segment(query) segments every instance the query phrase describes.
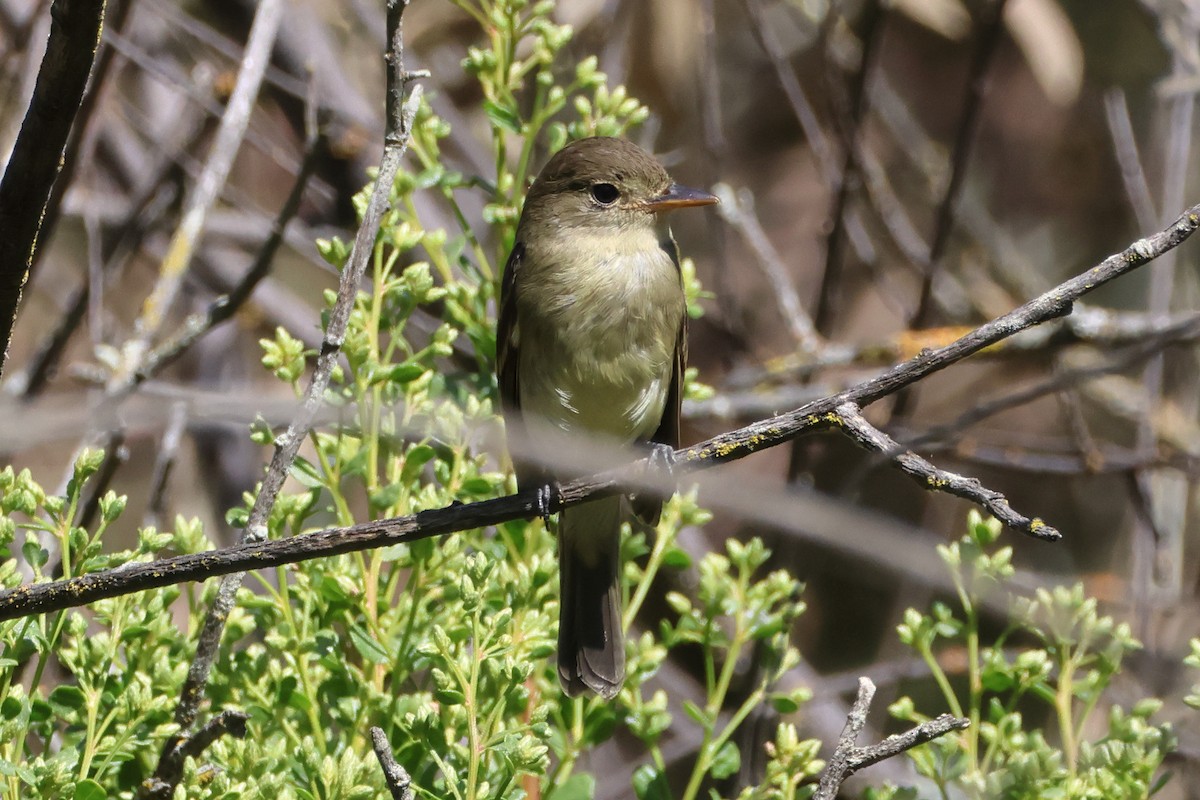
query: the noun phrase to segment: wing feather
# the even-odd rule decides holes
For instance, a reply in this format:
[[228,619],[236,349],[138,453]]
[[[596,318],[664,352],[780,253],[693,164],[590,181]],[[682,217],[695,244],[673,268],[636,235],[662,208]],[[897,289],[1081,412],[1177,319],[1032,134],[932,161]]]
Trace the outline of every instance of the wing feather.
[[[688,319],[685,307],[682,316],[675,346],[672,376],[659,426],[649,441],[679,449],[681,438],[681,410],[684,375],[687,363],[687,337]],[[641,520],[650,525],[657,524],[661,512],[662,500],[655,496],[636,496],[631,497],[631,505],[634,512]],[[673,239],[663,245],[681,275],[678,249]]]
[[[517,305],[517,290],[525,249],[522,243],[516,242],[510,254],[502,278],[497,329],[497,374],[500,399],[510,445],[513,438],[523,435],[523,420],[520,397],[520,335]],[[546,485],[549,477],[545,470],[533,462],[516,457],[510,452],[520,490]]]

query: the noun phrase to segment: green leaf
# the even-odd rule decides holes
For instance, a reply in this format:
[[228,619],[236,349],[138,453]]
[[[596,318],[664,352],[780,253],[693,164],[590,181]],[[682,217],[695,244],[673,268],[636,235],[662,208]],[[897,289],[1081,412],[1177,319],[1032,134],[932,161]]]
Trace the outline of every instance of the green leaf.
[[436,700],[443,705],[452,706],[462,705],[465,701],[465,695],[462,691],[449,687],[444,688],[438,688],[434,690],[433,695]]
[[47,550],[41,547],[35,539],[29,538],[22,547],[22,553],[28,563],[33,566],[39,568],[45,565],[49,559],[49,554]]
[[495,126],[516,134],[521,133],[522,127],[521,120],[514,109],[501,106],[490,100],[485,100],[483,104],[485,113],[489,119]]
[[981,679],[981,685],[987,690],[993,692],[1003,692],[1008,690],[1015,686],[1016,682],[1009,673],[1003,671],[998,669],[986,669],[982,672]]
[[402,384],[408,383],[424,375],[427,370],[426,366],[419,363],[407,362],[392,366],[387,374],[388,380],[395,383]]
[[694,702],[686,699],[683,704],[683,708],[685,712],[689,717],[702,726],[708,727],[710,724],[709,716],[706,711]]
[[680,547],[670,547],[665,552],[663,558],[663,564],[669,568],[684,569],[689,568],[692,564],[692,559],[690,555]]
[[492,482],[483,476],[474,476],[466,478],[462,481],[461,486],[462,493],[468,495],[487,495],[491,493],[493,488]]
[[595,778],[591,775],[584,773],[576,772],[564,783],[553,790],[553,795],[556,800],[593,800],[595,793]]
[[365,660],[371,663],[389,663],[392,655],[373,637],[361,626],[356,626],[349,628],[349,636],[355,647]]
[[16,776],[25,783],[29,785],[35,785],[36,781],[35,775],[31,769],[24,765],[16,765],[4,759],[0,758],[0,775],[7,776]]
[[110,523],[117,519],[124,510],[127,502],[127,496],[123,495],[118,496],[114,491],[108,491],[99,503],[100,512],[104,523]]
[[671,795],[665,776],[654,767],[648,764],[643,764],[635,770],[632,780],[636,797],[640,800],[670,800]]
[[1174,775],[1173,771],[1167,769],[1159,778],[1148,793],[1146,797],[1153,797],[1167,785]]
[[771,696],[770,701],[775,711],[781,714],[787,714],[796,712],[801,707],[798,701],[790,695],[786,694],[777,694]]
[[404,458],[404,463],[401,474],[401,482],[411,482],[419,475],[425,464],[435,457],[436,453],[432,446],[425,444],[418,444],[409,449]]
[[101,785],[91,779],[85,779],[76,784],[73,800],[105,800],[107,794]]
[[711,771],[712,776],[719,780],[723,780],[735,774],[740,768],[740,751],[734,742],[728,740],[720,749],[714,757],[712,762]]
[[16,719],[20,714],[24,705],[21,699],[10,695],[4,698],[0,703],[0,718],[8,720]]
[[397,482],[389,484],[371,492],[369,499],[372,509],[384,509],[389,508],[397,503],[403,491],[403,485]]
[[82,690],[76,686],[68,685],[60,685],[53,690],[49,696],[49,702],[55,705],[69,709],[78,709],[83,707],[86,702],[86,698]]

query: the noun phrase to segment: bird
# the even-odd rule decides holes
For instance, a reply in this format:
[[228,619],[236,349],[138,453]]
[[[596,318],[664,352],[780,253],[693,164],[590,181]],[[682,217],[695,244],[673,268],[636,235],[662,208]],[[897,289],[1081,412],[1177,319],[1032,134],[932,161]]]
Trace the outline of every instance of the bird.
[[[719,202],[711,193],[675,184],[661,164],[637,145],[621,138],[593,137],[570,142],[548,160],[528,190],[501,282],[497,330],[497,378],[502,410],[510,443],[519,430],[536,454],[572,441],[604,440],[624,446],[643,445],[669,460],[680,440],[680,413],[687,354],[687,315],[678,248],[665,219],[667,211]],[[619,552],[622,522],[635,517],[650,526],[657,523],[663,502],[657,497],[615,495],[564,508],[559,519],[560,606],[558,636],[558,674],[565,694],[575,697],[589,690],[609,701],[619,693],[625,676]],[[549,497],[558,485],[555,474],[532,458],[513,458],[519,489],[537,488],[542,517],[549,517]]]

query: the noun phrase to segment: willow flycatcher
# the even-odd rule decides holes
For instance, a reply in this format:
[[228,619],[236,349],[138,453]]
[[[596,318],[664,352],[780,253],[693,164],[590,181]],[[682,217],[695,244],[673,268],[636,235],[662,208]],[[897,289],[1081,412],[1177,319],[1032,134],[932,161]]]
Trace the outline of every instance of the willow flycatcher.
[[[713,195],[674,184],[663,167],[644,151],[623,139],[596,137],[570,143],[549,160],[528,192],[502,282],[497,340],[499,388],[511,439],[517,430],[528,436],[534,452],[561,446],[564,434],[586,447],[587,435],[624,445],[649,442],[662,449],[679,446],[681,392],[687,352],[686,309],[677,246],[662,216],[669,210],[718,202]],[[560,605],[558,672],[565,692],[573,697],[587,688],[608,699],[617,695],[625,676],[619,556],[621,523],[631,512],[650,525],[656,522],[662,507],[659,498],[613,496],[566,508],[559,523]],[[536,487],[545,498],[554,484],[554,474],[535,463],[514,459],[521,489]]]

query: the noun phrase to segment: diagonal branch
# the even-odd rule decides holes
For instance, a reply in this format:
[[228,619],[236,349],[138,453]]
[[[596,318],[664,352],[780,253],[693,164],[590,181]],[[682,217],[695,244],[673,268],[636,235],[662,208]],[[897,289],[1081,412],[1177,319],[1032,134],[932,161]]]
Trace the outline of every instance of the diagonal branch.
[[1004,31],[1004,11],[1007,0],[992,0],[982,14],[980,39],[973,53],[967,85],[967,93],[953,148],[950,178],[937,211],[936,221],[917,305],[909,320],[909,328],[916,329],[927,327],[932,309],[933,289],[943,266],[943,259],[955,222],[955,209],[964,184],[973,145],[987,90],[989,73]]
[[220,736],[229,735],[239,739],[245,738],[249,716],[242,711],[226,710],[217,715],[193,734],[189,735],[180,732],[168,740],[154,775],[143,784],[140,797],[144,800],[169,800],[182,777],[187,758],[199,758]]
[[187,201],[181,222],[170,241],[154,288],[145,301],[136,325],[141,341],[131,352],[137,362],[160,331],[181,288],[199,242],[207,226],[209,214],[227,180],[247,130],[285,8],[282,0],[264,0],[256,11],[235,85],[224,112],[206,162]]
[[900,445],[885,433],[868,422],[854,403],[844,403],[829,416],[831,425],[845,433],[857,444],[867,450],[878,453],[892,461],[895,466],[929,490],[951,494],[974,502],[1009,527],[1043,539],[1059,539],[1061,534],[1038,518],[1029,518],[1014,510],[1004,495],[997,491],[986,488],[978,480],[937,468],[932,463]]
[[[412,541],[538,515],[537,492],[532,490],[499,498],[419,512],[415,515],[269,541],[252,538],[230,548],[136,564],[44,584],[22,586],[0,593],[0,621],[87,604],[95,600],[177,583]],[[738,459],[814,431],[828,429],[828,417],[847,402],[861,408],[1030,327],[1069,314],[1073,301],[1178,246],[1200,227],[1200,207],[1192,207],[1167,229],[1138,241],[1103,262],[1011,312],[985,324],[945,347],[926,351],[871,380],[834,395],[807,403],[791,412],[757,422],[676,452],[675,474],[689,473]],[[568,482],[550,502],[550,512],[597,497],[617,493],[651,468],[645,459],[631,465]],[[1026,532],[1047,540],[1057,538],[1050,527],[1030,525]]]
[[105,0],[54,0],[50,10],[52,20],[49,38],[31,101],[0,184],[0,286],[0,373],[3,368],[21,292],[37,245],[44,212],[61,165],[64,149],[86,88],[98,45],[105,12]]

